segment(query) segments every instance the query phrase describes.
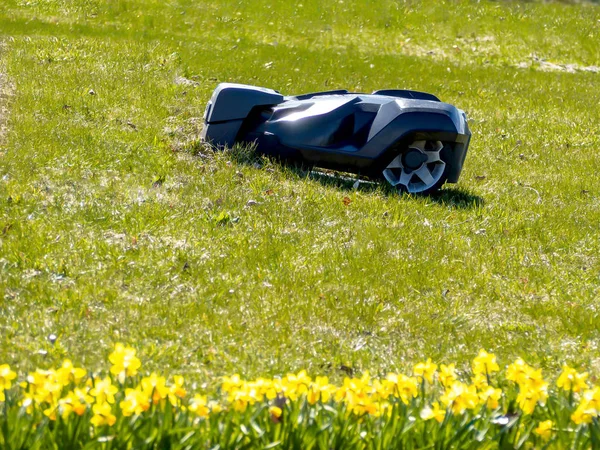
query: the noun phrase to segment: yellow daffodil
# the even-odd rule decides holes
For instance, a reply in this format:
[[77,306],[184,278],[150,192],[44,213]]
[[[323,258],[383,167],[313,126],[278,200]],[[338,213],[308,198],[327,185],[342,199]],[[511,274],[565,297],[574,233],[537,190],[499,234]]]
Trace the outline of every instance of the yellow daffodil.
[[94,414],[90,421],[93,426],[98,427],[106,425],[111,426],[116,422],[116,416],[112,414],[111,408],[110,404],[106,403],[101,403],[99,404],[95,404],[92,409]]
[[586,381],[589,375],[587,372],[579,373],[574,369],[564,364],[563,370],[557,381],[557,386],[562,389],[566,391],[571,391],[577,393],[584,390],[588,388]]
[[153,403],[157,403],[161,400],[166,398],[170,391],[166,384],[166,379],[164,376],[160,376],[153,372],[150,376],[142,378],[140,385],[145,394],[150,398],[152,398]]
[[379,416],[381,411],[380,412],[379,403],[373,400],[374,399],[364,392],[357,392],[350,390],[345,400],[348,406],[348,409],[353,413],[360,416],[366,414],[374,415],[375,416]]
[[210,409],[207,401],[207,397],[199,394],[196,394],[190,401],[188,406],[188,410],[200,417],[204,418],[208,417],[210,413]]
[[381,415],[381,410],[378,403],[372,401],[368,401],[359,405],[360,411],[359,410],[359,415],[366,413],[373,416],[378,417]]
[[94,402],[94,398],[83,389],[76,388],[71,391],[63,398],[58,401],[58,409],[63,419],[67,419],[69,415],[73,412],[79,416],[82,416],[90,405]]
[[507,367],[506,378],[517,383],[519,387],[519,393],[517,397],[517,402],[522,411],[526,414],[532,414],[535,408],[538,404],[543,405],[548,397],[548,384],[543,378],[541,369],[536,369],[528,365],[520,358]]
[[95,398],[97,403],[103,403],[107,402],[113,404],[115,401],[114,395],[118,392],[117,386],[113,385],[111,380],[108,376],[103,379],[97,378],[94,381],[93,387],[90,389],[89,394]]
[[173,378],[173,385],[169,386],[169,390],[168,395],[170,403],[174,406],[178,405],[178,400],[183,399],[187,393],[183,386],[184,384],[184,377],[176,374]]
[[522,411],[526,414],[532,414],[535,408],[539,404],[545,404],[548,395],[547,392],[547,386],[542,386],[536,387],[532,385],[530,386],[524,386],[521,388],[517,397],[517,402]]
[[438,378],[442,386],[446,388],[450,387],[457,379],[455,368],[455,364],[450,364],[446,365],[441,363],[440,370],[438,374]]
[[571,419],[577,424],[588,424],[592,422],[592,420],[600,415],[600,387],[595,387],[592,389],[586,390],[583,394],[582,398],[575,412],[571,415]]
[[499,400],[501,399],[502,395],[502,389],[494,388],[488,385],[486,388],[480,391],[478,395],[481,403],[486,405],[488,409],[494,409],[498,408],[499,404]]
[[332,393],[335,391],[335,387],[329,384],[328,377],[323,377],[317,376],[315,381],[310,384],[307,394],[307,401],[312,405],[316,404],[320,400],[324,403],[328,402],[330,398]]
[[474,386],[469,386],[459,381],[454,382],[440,398],[441,402],[447,407],[451,408],[453,414],[458,415],[463,413],[468,409],[473,409],[477,407],[479,403],[479,398],[476,390]]
[[223,406],[219,403],[213,400],[212,400],[208,402],[208,406],[212,414],[217,414],[224,410]]
[[70,359],[65,359],[61,367],[56,372],[56,377],[58,382],[64,386],[66,386],[73,382],[77,384],[87,375],[87,371],[82,368],[75,368]]
[[481,374],[485,375],[489,375],[495,372],[499,371],[499,367],[496,361],[496,357],[494,354],[488,353],[483,349],[481,349],[477,357],[474,358],[472,368],[474,374],[476,375]]
[[342,386],[334,392],[334,397],[336,402],[339,402],[343,400],[348,401],[350,396],[353,395],[365,396],[370,395],[376,392],[375,387],[371,385],[370,375],[367,371],[361,378],[345,378]]
[[353,377],[355,378],[350,378],[346,377],[344,380],[344,386],[348,389],[354,392],[369,393],[373,392],[371,384],[371,378],[369,372],[367,371],[359,378]]
[[582,404],[576,410],[571,416],[571,420],[577,425],[584,424],[588,424],[592,422],[594,418],[598,417],[598,410],[588,405]]
[[244,383],[244,389],[253,392],[252,396],[261,402],[265,396],[268,400],[272,400],[277,397],[278,393],[283,390],[283,387],[280,380],[272,380],[266,379],[262,377],[250,382]]
[[52,421],[56,421],[57,419],[58,405],[51,405],[42,410],[43,414],[50,420]]
[[52,370],[43,370],[37,369],[35,372],[29,373],[26,379],[26,382],[22,384],[31,394],[36,404],[47,403],[51,405],[55,405],[59,398],[63,389],[63,385],[57,381],[56,372]]
[[345,382],[337,389],[334,394],[334,401],[338,403],[343,401],[346,397],[348,393],[348,388]]
[[433,383],[433,378],[438,366],[432,362],[431,358],[428,358],[426,362],[421,362],[415,365],[413,371],[414,375],[421,376],[431,384]]
[[488,386],[488,378],[486,374],[482,373],[478,373],[472,377],[471,380],[472,384],[476,387],[477,390],[483,390],[487,388]]
[[0,401],[4,401],[4,391],[10,389],[12,385],[12,381],[16,378],[17,374],[11,370],[9,364],[2,364],[0,367]]
[[283,411],[280,407],[276,406],[270,406],[268,410],[270,415],[273,417],[278,419],[282,417]]
[[413,377],[409,377],[403,374],[399,374],[389,373],[383,383],[385,390],[394,396],[402,400],[403,403],[407,404],[418,395],[418,388],[419,384],[417,378]]
[[397,386],[398,393],[400,398],[405,404],[409,404],[412,399],[417,397],[418,393],[418,382],[416,378],[403,375],[398,377]]
[[230,377],[226,376],[222,377],[222,381],[221,386],[222,391],[228,393],[232,391],[234,389],[236,389],[242,386],[243,382],[238,374],[235,374]]
[[439,423],[443,421],[446,415],[446,410],[440,408],[439,402],[433,402],[431,407],[427,406],[421,411],[420,416],[423,420],[427,420],[434,419]]
[[249,403],[246,399],[242,397],[238,397],[231,402],[234,410],[241,413],[245,412],[249,404]]
[[124,382],[125,377],[135,376],[141,366],[141,361],[136,356],[136,350],[131,347],[127,347],[120,343],[116,343],[115,346],[114,351],[110,354],[108,358],[112,365],[110,369],[111,373],[118,376],[120,382]]
[[541,369],[528,368],[526,375],[521,384],[519,384],[519,394],[517,397],[517,401],[522,410],[527,414],[531,414],[537,404],[544,405],[548,395],[548,383],[543,378]]
[[523,359],[519,358],[507,367],[506,374],[506,379],[514,382],[520,385],[526,382],[527,378],[527,373],[533,369],[529,365],[525,363]]
[[537,428],[533,431],[545,441],[549,440],[552,434],[552,431],[554,424],[551,420],[548,420],[540,422]]
[[[557,426],[550,420],[539,420],[553,413],[552,408],[544,408],[549,396],[549,384],[545,381],[541,370],[530,366],[520,359],[507,366],[505,374],[510,383],[506,391],[497,388],[491,376],[500,369],[494,355],[481,350],[472,363],[473,373],[469,384],[459,380],[454,364],[437,366],[429,359],[414,366],[413,377],[391,372],[381,379],[372,378],[368,372],[358,377],[346,377],[340,387],[332,385],[327,377],[312,378],[303,370],[280,377],[245,380],[236,374],[222,379],[221,388],[213,399],[201,394],[190,395],[186,392],[184,378],[176,374],[168,384],[165,377],[156,373],[145,376],[138,375],[141,364],[132,348],[117,343],[109,358],[112,365],[108,377],[88,376],[85,369],[75,367],[67,358],[57,370],[37,370],[15,385],[8,403],[4,392],[14,386],[17,375],[5,364],[0,366],[0,406],[21,414],[30,414],[28,420],[44,423],[61,419],[70,425],[81,416],[91,418],[85,429],[116,425],[117,417],[139,416],[152,408],[152,415],[165,413],[168,401],[179,417],[191,417],[195,425],[226,410],[226,415],[215,419],[215,423],[244,417],[249,418],[265,408],[274,424],[279,422],[289,404],[290,411],[306,408],[308,414],[313,415],[332,406],[345,414],[344,420],[351,414],[358,423],[368,423],[369,417],[396,417],[396,413],[407,414],[410,420],[435,421],[439,424],[470,411],[464,421],[485,421],[495,414],[483,410],[507,411],[502,405],[505,394],[508,401],[516,396],[517,414],[532,415],[519,427],[523,434],[529,422],[534,428],[530,443],[549,442],[573,431],[588,436],[591,428],[583,426],[600,420],[600,387],[588,388],[588,374],[565,365],[556,382],[558,389],[574,393],[574,398],[579,402],[575,409],[568,409],[572,422],[582,427]],[[554,401],[562,418],[569,407],[560,394]],[[115,382],[137,374],[140,382],[132,389],[135,379],[120,385]],[[438,427],[434,421],[425,428]],[[137,418],[124,420],[135,422]],[[562,429],[559,437],[556,429]]]
[[[248,405],[254,405],[255,403],[263,401],[265,396],[262,392],[262,388],[258,387],[255,382],[247,382],[243,381],[238,387],[230,387],[227,398],[229,403],[233,405],[234,409],[241,412],[245,411]],[[293,386],[288,385],[279,387],[283,391],[287,391],[286,395],[290,398],[295,398],[296,392]]]
[[312,380],[304,369],[297,374],[289,374],[285,376],[282,380],[282,388],[284,395],[292,400],[296,400],[300,395],[304,394],[308,391],[308,387]]
[[593,388],[585,391],[583,394],[582,402],[584,402],[592,407],[597,410],[600,410],[600,387],[597,386]]
[[273,380],[269,379],[260,378],[256,381],[258,382],[258,387],[260,391],[268,400],[272,400],[276,398],[282,390],[281,380],[277,379]]
[[19,406],[25,409],[26,413],[30,415],[34,412],[35,401],[32,393],[30,392],[25,391],[22,395],[22,399],[19,403]]
[[138,415],[146,411],[150,408],[150,400],[148,396],[145,392],[138,388],[134,389],[126,389],[125,394],[125,399],[118,404],[124,416]]

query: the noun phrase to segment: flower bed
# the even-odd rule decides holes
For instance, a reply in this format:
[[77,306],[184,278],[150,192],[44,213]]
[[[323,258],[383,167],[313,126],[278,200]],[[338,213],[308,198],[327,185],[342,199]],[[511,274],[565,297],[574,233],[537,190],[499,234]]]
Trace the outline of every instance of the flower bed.
[[0,447],[5,448],[276,448],[435,448],[591,448],[600,444],[598,416],[600,409],[600,388],[588,386],[588,375],[566,366],[552,387],[544,378],[541,371],[518,359],[501,371],[494,355],[481,350],[468,373],[459,374],[454,364],[438,366],[430,360],[415,365],[411,376],[391,373],[381,379],[373,378],[367,373],[358,378],[346,378],[341,385],[330,384],[327,377],[310,378],[305,371],[276,378],[247,381],[236,375],[222,377],[219,389],[206,393],[189,392],[182,376],[173,376],[170,381],[158,374],[140,375],[141,363],[133,348],[118,343],[108,358],[111,364],[109,371],[90,372],[76,367],[67,359],[59,369],[37,370],[21,378],[6,364],[0,366]]

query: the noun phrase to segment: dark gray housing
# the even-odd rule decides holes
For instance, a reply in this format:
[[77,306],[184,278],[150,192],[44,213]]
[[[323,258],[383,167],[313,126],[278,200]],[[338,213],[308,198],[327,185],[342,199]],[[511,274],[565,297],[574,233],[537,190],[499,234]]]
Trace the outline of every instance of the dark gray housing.
[[405,90],[380,90],[371,94],[351,93],[345,90],[323,92],[294,96],[284,96],[274,90],[237,84],[222,83],[215,90],[206,108],[202,136],[204,140],[220,147],[225,146],[231,147],[235,142],[255,142],[259,152],[288,160],[293,160],[320,167],[355,173],[375,178],[383,176],[389,183],[404,191],[422,193],[434,191],[446,182],[457,183],[463,164],[471,135],[464,112],[430,94]]

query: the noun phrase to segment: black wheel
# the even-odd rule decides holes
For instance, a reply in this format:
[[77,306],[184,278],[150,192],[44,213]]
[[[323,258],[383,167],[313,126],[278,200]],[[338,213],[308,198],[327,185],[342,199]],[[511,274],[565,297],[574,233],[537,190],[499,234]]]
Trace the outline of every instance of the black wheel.
[[444,160],[444,146],[442,142],[438,141],[429,141],[421,140],[414,142],[394,158],[383,171],[383,175],[388,182],[402,192],[421,194],[427,194],[437,191],[447,181],[447,170],[448,166]]

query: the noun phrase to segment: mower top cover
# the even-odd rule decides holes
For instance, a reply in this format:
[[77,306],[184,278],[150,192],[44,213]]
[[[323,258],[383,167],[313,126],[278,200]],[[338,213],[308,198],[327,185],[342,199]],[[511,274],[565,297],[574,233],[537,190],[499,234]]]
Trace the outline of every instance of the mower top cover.
[[285,97],[275,90],[238,84],[223,83],[218,85],[206,107],[202,139],[218,147],[230,147],[237,143],[254,143],[260,153],[313,166],[354,173],[373,178],[383,178],[401,191],[413,193],[429,193],[437,190],[446,182],[456,183],[460,175],[471,135],[464,112],[430,94],[406,90],[379,90],[371,94],[353,93],[343,90],[323,92]]

